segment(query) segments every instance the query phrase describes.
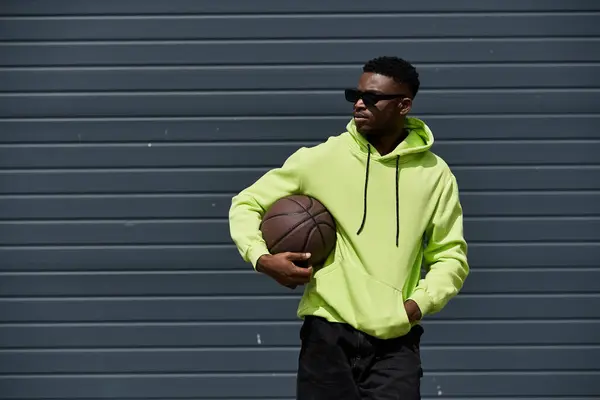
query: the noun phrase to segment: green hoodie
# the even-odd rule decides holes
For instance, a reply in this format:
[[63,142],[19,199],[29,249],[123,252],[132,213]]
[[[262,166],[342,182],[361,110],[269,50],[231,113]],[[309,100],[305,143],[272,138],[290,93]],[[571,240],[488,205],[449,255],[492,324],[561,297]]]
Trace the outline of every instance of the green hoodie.
[[[347,126],[347,131],[313,147],[303,147],[290,156],[282,166],[270,171],[233,198],[229,216],[231,236],[244,260],[255,266],[260,255],[269,253],[259,230],[262,214],[279,198],[292,194],[305,194],[321,201],[337,221],[337,245],[323,266],[315,266],[311,280],[306,286],[298,308],[298,317],[309,315],[320,316],[332,322],[344,322],[370,335],[384,339],[404,336],[412,327],[402,303],[409,299],[415,300],[423,316],[440,311],[461,288],[469,272],[467,260],[467,245],[464,239],[462,213],[456,179],[445,162],[430,151],[434,139],[429,127],[417,118],[407,118],[406,127],[409,131],[408,137],[387,155],[381,156],[357,130],[353,120]],[[422,265],[428,272],[421,278]]]

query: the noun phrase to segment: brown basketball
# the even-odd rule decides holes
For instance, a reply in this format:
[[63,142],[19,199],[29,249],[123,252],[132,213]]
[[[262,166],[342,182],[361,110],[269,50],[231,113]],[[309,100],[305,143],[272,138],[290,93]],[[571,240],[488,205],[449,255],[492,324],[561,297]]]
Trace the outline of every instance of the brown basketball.
[[271,254],[286,252],[310,252],[312,257],[308,261],[309,265],[317,266],[323,263],[334,248],[336,241],[336,227],[334,219],[324,205],[316,199],[305,195],[292,195],[277,200],[267,211],[263,217],[260,229],[264,239]]

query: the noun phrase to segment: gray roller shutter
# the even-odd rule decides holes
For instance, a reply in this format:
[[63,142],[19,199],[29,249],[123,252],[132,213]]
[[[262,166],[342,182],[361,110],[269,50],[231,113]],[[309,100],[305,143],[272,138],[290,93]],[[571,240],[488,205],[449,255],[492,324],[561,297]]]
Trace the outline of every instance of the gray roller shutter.
[[423,393],[426,399],[585,399],[600,395],[600,78],[600,2],[552,0],[327,2],[147,0],[2,0],[0,6],[0,398],[17,400],[166,399],[293,399],[299,323],[294,316],[299,293],[281,289],[242,263],[229,238],[226,218],[231,196],[300,147],[341,131],[350,115],[340,90],[355,83],[363,61],[386,53],[405,57],[419,66],[423,84],[414,111],[431,125],[438,141],[434,149],[452,165],[462,190],[472,273],[462,294],[425,325]]

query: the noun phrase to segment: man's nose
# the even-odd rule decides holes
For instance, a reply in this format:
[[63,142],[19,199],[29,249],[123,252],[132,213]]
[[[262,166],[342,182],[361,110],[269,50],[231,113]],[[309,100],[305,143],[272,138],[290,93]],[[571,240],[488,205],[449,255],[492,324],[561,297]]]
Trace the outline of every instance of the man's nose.
[[367,108],[362,99],[358,99],[358,101],[354,104],[354,108],[355,110],[359,110],[366,109]]

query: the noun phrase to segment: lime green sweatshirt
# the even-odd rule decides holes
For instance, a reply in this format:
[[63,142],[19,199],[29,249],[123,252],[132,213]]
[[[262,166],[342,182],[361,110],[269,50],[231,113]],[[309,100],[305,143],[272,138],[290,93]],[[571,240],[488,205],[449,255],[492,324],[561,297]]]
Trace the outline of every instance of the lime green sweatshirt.
[[[463,218],[456,179],[447,164],[430,150],[434,139],[429,127],[419,119],[408,118],[405,125],[410,134],[391,153],[381,156],[357,130],[353,120],[347,126],[347,131],[313,147],[303,147],[290,156],[281,167],[271,170],[232,199],[229,218],[231,236],[243,259],[254,266],[261,255],[269,253],[259,229],[262,215],[279,198],[292,194],[302,194],[314,197],[323,203],[337,221],[337,246],[322,266],[315,266],[311,280],[305,287],[297,312],[299,318],[309,315],[320,316],[332,322],[342,322],[373,336],[385,339],[406,335],[416,322],[410,323],[403,304],[408,299],[414,300],[424,316],[438,312],[459,292],[469,272],[466,241],[463,236]],[[426,272],[422,277],[422,266]]]

